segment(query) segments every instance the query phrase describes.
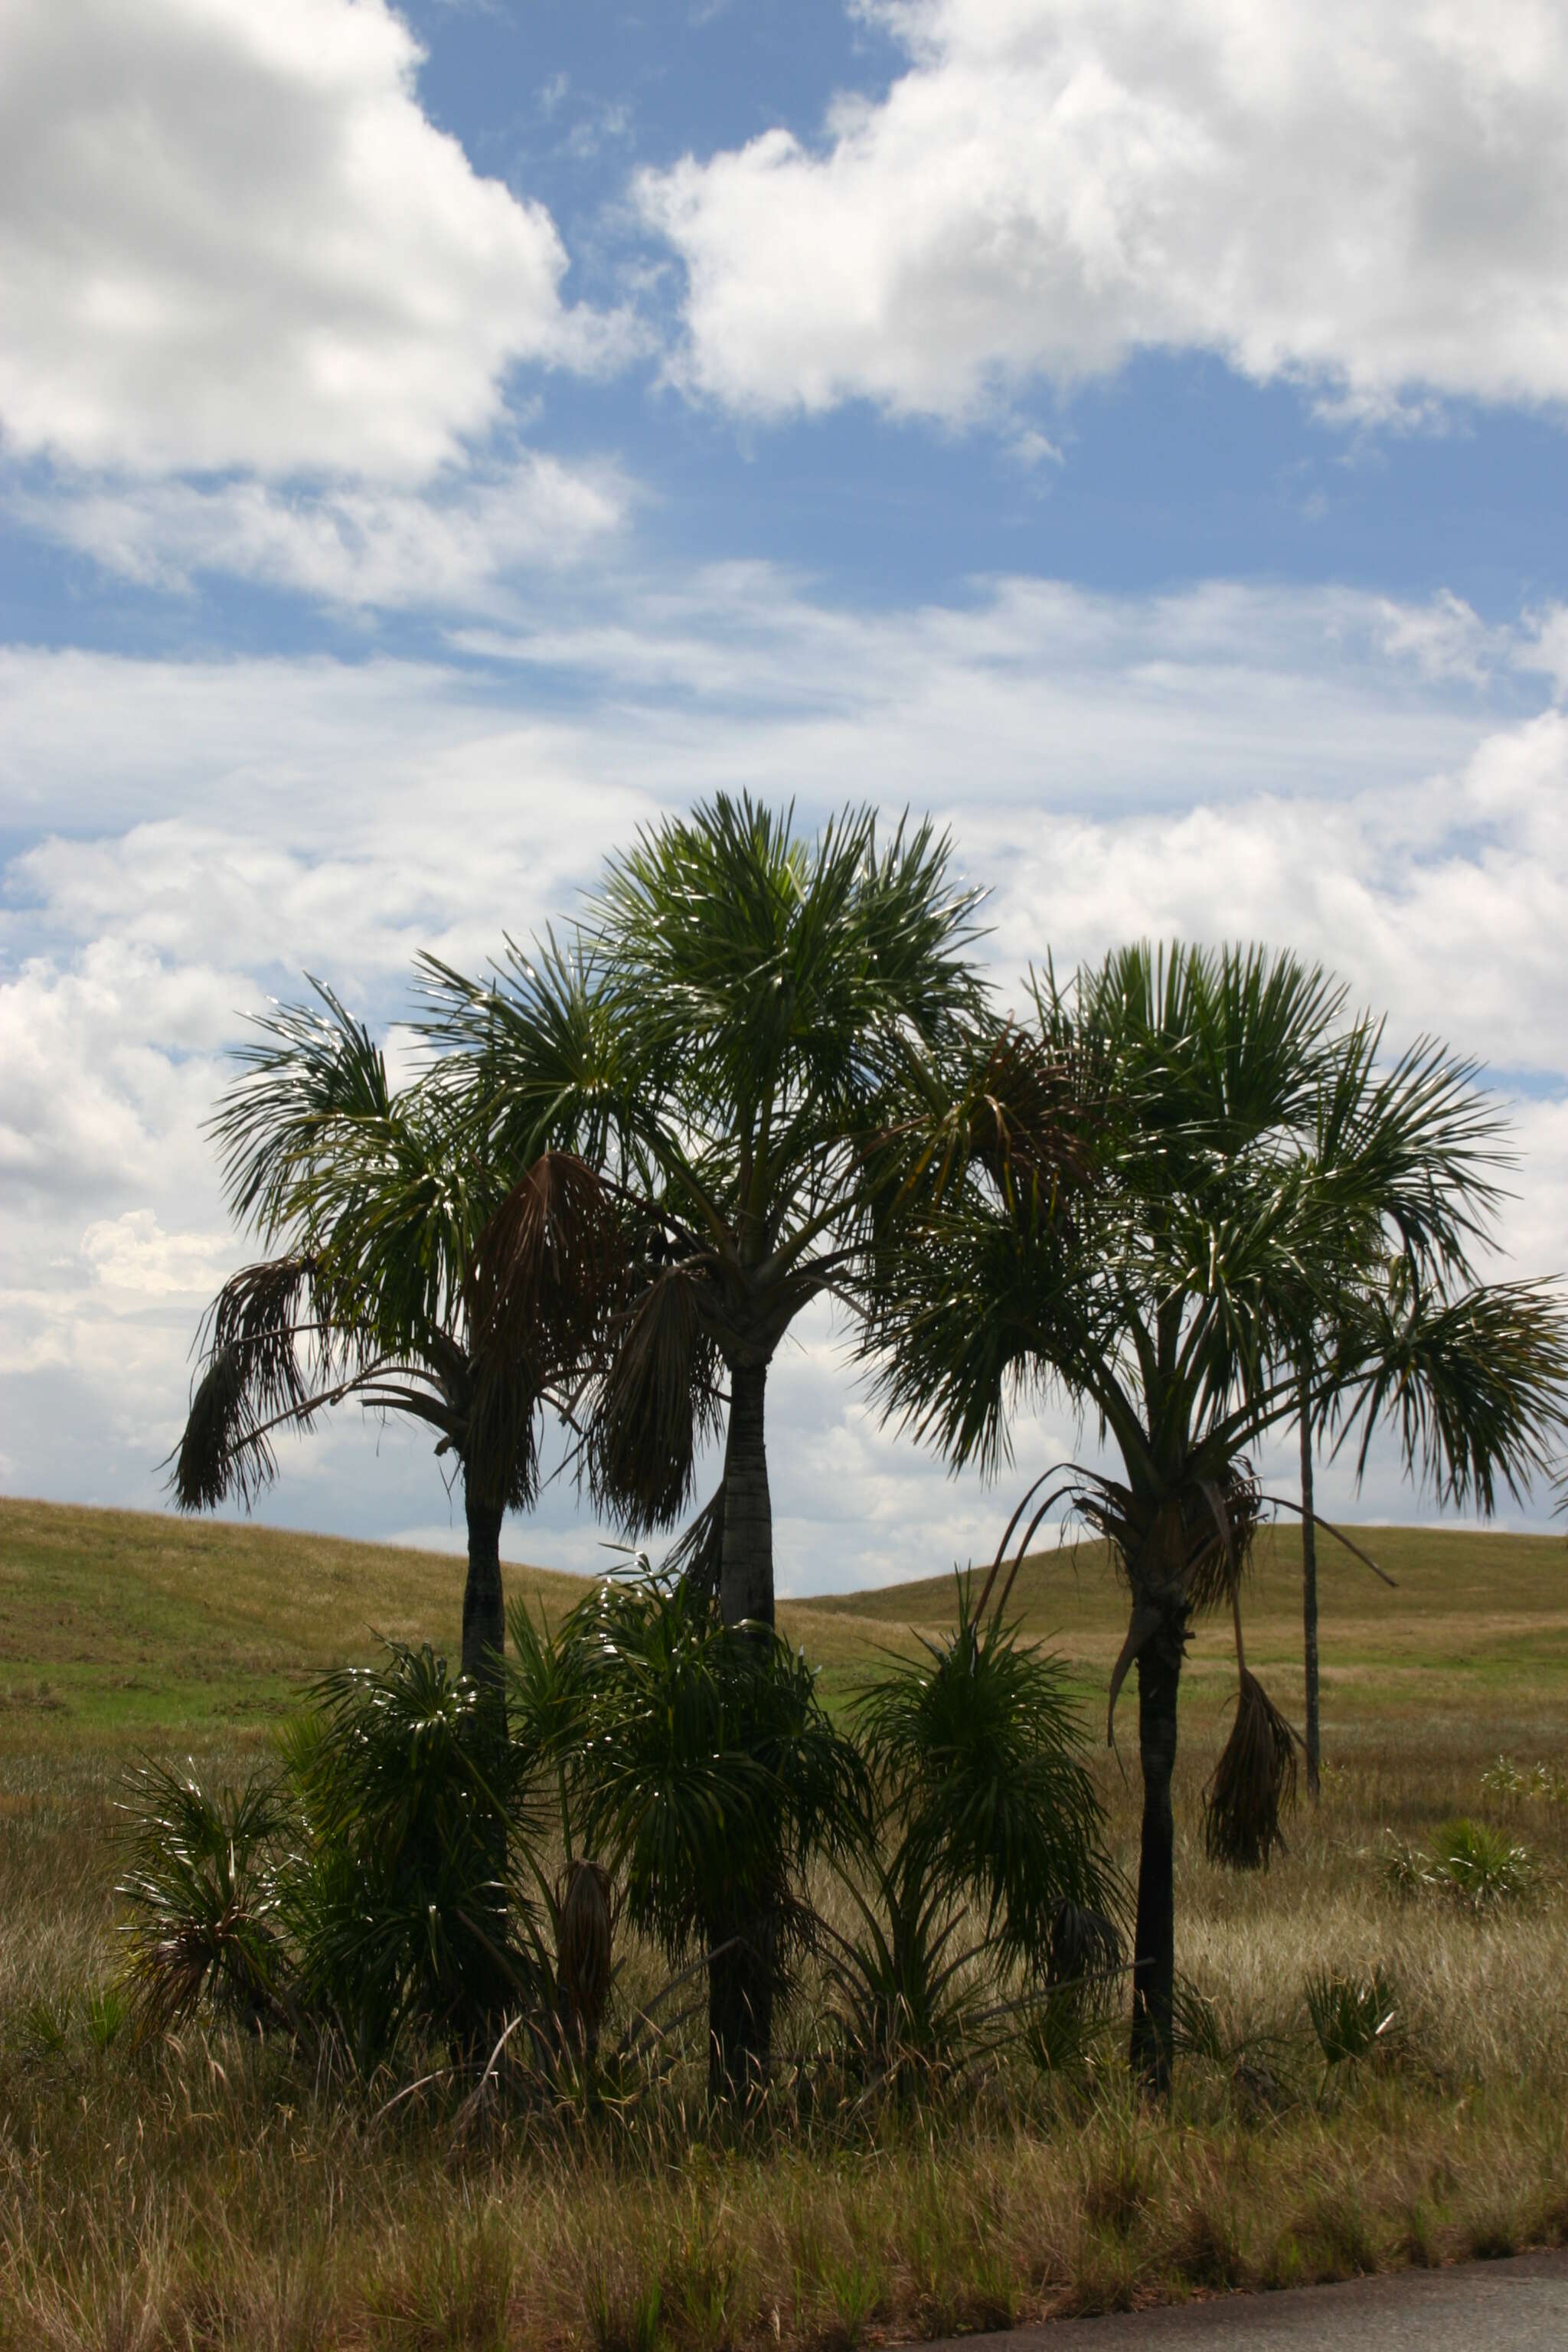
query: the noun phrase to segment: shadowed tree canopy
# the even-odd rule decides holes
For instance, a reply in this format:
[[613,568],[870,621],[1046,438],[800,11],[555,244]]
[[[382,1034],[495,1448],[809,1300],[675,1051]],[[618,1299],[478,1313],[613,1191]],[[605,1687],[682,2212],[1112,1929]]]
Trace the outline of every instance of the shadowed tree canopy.
[[505,1632],[498,1547],[505,1510],[531,1505],[538,1488],[540,1419],[554,1383],[574,1374],[611,1293],[620,1232],[594,1171],[569,1153],[541,1151],[526,1162],[473,1151],[437,1069],[398,1090],[389,1081],[384,1052],[328,990],[316,985],[316,1004],[282,1008],[263,1019],[213,1120],[231,1210],[273,1254],[235,1274],[209,1308],[198,1339],[201,1364],[171,1481],[179,1507],[199,1511],[237,1495],[247,1503],[277,1475],[276,1433],[311,1428],[330,1408],[348,1401],[424,1423],[462,1477],[468,1539],[462,1651],[464,1672],[493,1677]]
[[764,1423],[766,1374],[785,1330],[823,1293],[858,1299],[869,1227],[865,1142],[887,1119],[911,1058],[978,1013],[983,991],[968,960],[977,894],[952,878],[950,845],[928,825],[900,824],[884,838],[870,811],[844,815],[809,841],[795,831],[792,814],[723,796],[650,828],[610,865],[568,953],[552,941],[531,958],[512,947],[498,971],[474,982],[427,960],[428,1026],[480,1149],[524,1165],[549,1142],[570,1147],[604,1171],[621,1203],[633,1268],[584,1423],[583,1464],[595,1498],[634,1535],[673,1525],[689,1506],[702,1441],[725,1431],[723,1481],[688,1547],[693,1569],[716,1583],[725,1622],[773,1622],[773,1560]]
[[899,1216],[880,1255],[877,1309],[867,1331],[885,1405],[956,1464],[1011,1459],[1010,1414],[1051,1396],[1093,1416],[1121,1458],[1120,1476],[1066,1464],[1037,1479],[1002,1547],[1065,1505],[1107,1538],[1130,1587],[1130,1625],[1110,1692],[1136,1667],[1144,1803],[1134,1958],[1133,2065],[1153,2089],[1170,2081],[1173,1970],[1173,1831],[1171,1801],[1180,1671],[1193,1614],[1220,1605],[1234,1612],[1242,1689],[1235,1734],[1208,1794],[1210,1851],[1242,1866],[1267,1861],[1295,1755],[1293,1738],[1244,1664],[1238,1593],[1260,1498],[1249,1461],[1270,1432],[1305,1409],[1358,1448],[1358,1471],[1376,1430],[1392,1429],[1406,1465],[1445,1501],[1491,1513],[1500,1488],[1519,1494],[1560,1445],[1568,1396],[1568,1328],[1555,1292],[1540,1283],[1482,1284],[1473,1261],[1490,1234],[1503,1142],[1471,1068],[1428,1043],[1384,1066],[1377,1025],[1346,1017],[1344,990],[1288,954],[1135,946],[1059,990],[1049,971],[1035,985],[1031,1015],[931,1091],[924,1116],[894,1140],[903,1163]]

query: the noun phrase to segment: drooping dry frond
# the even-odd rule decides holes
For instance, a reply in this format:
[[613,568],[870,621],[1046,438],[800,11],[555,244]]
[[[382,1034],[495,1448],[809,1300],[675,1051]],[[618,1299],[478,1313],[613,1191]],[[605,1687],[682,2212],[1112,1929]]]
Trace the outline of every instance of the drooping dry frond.
[[276,1473],[276,1459],[268,1431],[289,1418],[308,1428],[311,1416],[311,1371],[329,1374],[333,1350],[315,1295],[319,1268],[308,1256],[292,1255],[242,1267],[221,1290],[206,1318],[206,1367],[196,1384],[170,1477],[176,1506],[186,1512],[211,1508],[236,1494],[248,1506]]
[[486,1226],[476,1249],[466,1287],[476,1360],[514,1360],[531,1367],[536,1386],[575,1368],[616,1291],[626,1257],[624,1236],[613,1198],[594,1169],[571,1152],[547,1150],[526,1171]]
[[1205,1791],[1205,1847],[1212,1862],[1237,1870],[1267,1869],[1274,1848],[1285,1848],[1280,1815],[1295,1802],[1299,1736],[1269,1698],[1257,1678],[1242,1666],[1236,1718],[1231,1734]]
[[586,1468],[594,1498],[635,1529],[671,1524],[689,1500],[698,1450],[719,1425],[718,1357],[701,1312],[702,1272],[680,1264],[658,1273],[622,1322],[606,1373],[595,1397],[590,1423]]
[[172,1470],[171,1484],[177,1508],[190,1513],[216,1507],[236,1490],[248,1507],[256,1492],[269,1483],[276,1470],[276,1459],[268,1439],[253,1437],[248,1447],[239,1444],[249,1423],[245,1379],[238,1356],[230,1349],[214,1357],[195,1388]]
[[1086,1472],[1072,1501],[1079,1517],[1109,1543],[1137,1599],[1201,1612],[1222,1603],[1233,1596],[1245,1572],[1261,1512],[1261,1496],[1250,1465],[1238,1456],[1215,1478],[1194,1477],[1177,1491],[1152,1500],[1114,1480]]
[[599,2029],[612,1979],[613,1907],[609,1873],[596,1861],[578,1859],[566,1865],[557,1900],[557,1973],[566,2028],[578,2048],[591,2056],[597,2044]]
[[662,1574],[679,1576],[690,1593],[705,1601],[716,1604],[721,1570],[724,1519],[724,1488],[722,1480],[713,1495],[686,1528],[663,1561]]
[[1040,1215],[1054,1213],[1063,1197],[1089,1180],[1089,1140],[1094,1112],[1083,1075],[1068,1054],[1053,1053],[1026,1031],[1010,1023],[1000,1032],[973,1085],[964,1109],[970,1149],[1002,1191],[1020,1207]]
[[[314,1297],[318,1266],[309,1255],[290,1255],[247,1265],[235,1274],[220,1291],[209,1313],[208,1349],[214,1359],[233,1354],[243,1367],[245,1380],[258,1412],[268,1417],[300,1406],[309,1394],[307,1374],[299,1356],[302,1324],[320,1326]],[[309,1332],[318,1361],[331,1355],[328,1335],[319,1328]]]

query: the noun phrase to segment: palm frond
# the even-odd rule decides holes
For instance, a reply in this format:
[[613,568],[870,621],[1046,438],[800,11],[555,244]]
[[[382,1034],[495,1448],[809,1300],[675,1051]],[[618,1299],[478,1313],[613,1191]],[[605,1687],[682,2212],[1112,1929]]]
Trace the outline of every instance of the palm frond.
[[1234,1727],[1204,1793],[1205,1848],[1211,1861],[1239,1870],[1267,1869],[1273,1851],[1285,1846],[1280,1815],[1293,1805],[1296,1792],[1298,1735],[1255,1677],[1243,1665]]
[[624,1317],[591,1409],[586,1452],[587,1473],[594,1499],[636,1533],[673,1523],[690,1499],[699,1451],[720,1428],[719,1358],[705,1318],[703,1294],[709,1276],[688,1263],[659,1268]]
[[275,1475],[276,1460],[269,1430],[282,1421],[308,1428],[319,1405],[321,1386],[332,1380],[335,1348],[330,1308],[318,1296],[319,1266],[309,1257],[291,1255],[243,1267],[224,1286],[207,1314],[204,1330],[205,1368],[194,1389],[185,1425],[173,1461],[170,1482],[177,1507],[189,1512],[211,1508],[235,1492],[248,1505]]
[[210,1126],[218,1144],[232,1212],[270,1237],[293,1223],[325,1130],[341,1119],[384,1118],[392,1104],[384,1058],[364,1025],[355,1021],[331,989],[310,978],[319,1006],[278,1006],[253,1023],[259,1038],[237,1055],[244,1074],[223,1096]]
[[1335,1450],[1358,1437],[1357,1475],[1363,1475],[1376,1429],[1392,1423],[1405,1460],[1445,1500],[1493,1513],[1500,1486],[1522,1501],[1534,1475],[1552,1476],[1568,1427],[1568,1316],[1552,1285],[1535,1281],[1470,1287],[1456,1296],[1412,1282],[1397,1261],[1383,1284],[1352,1301],[1338,1333],[1339,1348],[1327,1373],[1338,1430]]
[[572,1152],[554,1150],[542,1153],[512,1186],[482,1231],[468,1267],[465,1287],[475,1355],[481,1360],[513,1359],[531,1367],[536,1387],[577,1370],[611,1301],[627,1288],[626,1246],[620,1213],[597,1171]]
[[1064,1664],[1022,1643],[1018,1631],[993,1615],[978,1622],[964,1581],[957,1588],[958,1621],[952,1635],[926,1644],[924,1657],[891,1662],[858,1687],[850,1705],[855,1728],[924,1874],[949,1895],[972,1895],[1007,1949],[1045,1969],[1061,1903],[1101,1910],[1110,1899],[1114,1878],[1104,1850],[1101,1809],[1083,1761],[1085,1731]]

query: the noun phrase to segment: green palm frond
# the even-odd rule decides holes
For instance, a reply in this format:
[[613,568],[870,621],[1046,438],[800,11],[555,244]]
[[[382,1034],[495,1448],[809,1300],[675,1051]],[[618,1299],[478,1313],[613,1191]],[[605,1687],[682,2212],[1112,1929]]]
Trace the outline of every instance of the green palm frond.
[[1493,1513],[1500,1486],[1521,1501],[1533,1475],[1552,1477],[1568,1423],[1568,1321],[1554,1286],[1540,1281],[1470,1287],[1456,1295],[1414,1283],[1397,1260],[1384,1281],[1352,1302],[1337,1334],[1338,1350],[1329,1370],[1338,1446],[1359,1440],[1356,1465],[1361,1475],[1377,1428],[1392,1424],[1406,1460],[1446,1501]]
[[948,1898],[973,1898],[1005,1948],[1040,1969],[1046,1969],[1061,1904],[1102,1912],[1111,1898],[1113,1874],[1105,1849],[1102,1811],[1084,1762],[1085,1731],[1063,1663],[1023,1643],[1018,1630],[994,1616],[976,1621],[965,1582],[958,1580],[958,1623],[951,1637],[924,1643],[924,1657],[891,1662],[859,1687],[852,1701],[852,1721],[904,1842],[906,1866]]
[[425,1011],[416,1028],[432,1055],[431,1078],[450,1104],[476,1160],[525,1167],[547,1150],[569,1149],[596,1169],[636,1160],[635,1133],[658,1100],[654,1072],[631,1057],[599,961],[580,936],[564,947],[552,932],[530,952],[509,940],[503,959],[483,981],[469,980],[428,953],[416,959],[416,980]]
[[238,1050],[243,1075],[224,1097],[210,1125],[218,1143],[231,1207],[237,1218],[252,1223],[269,1238],[296,1222],[325,1132],[342,1120],[379,1120],[390,1112],[391,1096],[384,1056],[363,1024],[353,1019],[330,988],[310,979],[320,1006],[278,1006],[254,1022],[258,1039]]

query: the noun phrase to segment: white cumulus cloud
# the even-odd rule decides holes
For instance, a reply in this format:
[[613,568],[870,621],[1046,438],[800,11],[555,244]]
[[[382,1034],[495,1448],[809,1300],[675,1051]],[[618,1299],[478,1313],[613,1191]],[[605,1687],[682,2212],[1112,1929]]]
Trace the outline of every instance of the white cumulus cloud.
[[616,331],[561,298],[567,257],[547,212],[475,173],[458,142],[432,125],[416,101],[417,43],[384,0],[11,0],[0,16],[0,426],[12,451],[80,466],[151,471],[244,468],[272,476],[321,471],[411,480],[426,477],[499,417],[507,367],[518,360],[583,366],[605,358]]
[[895,411],[964,420],[1034,376],[1069,385],[1148,347],[1212,351],[1254,378],[1313,378],[1343,412],[1373,413],[1435,394],[1553,404],[1568,394],[1568,14],[1553,0],[861,0],[904,46],[910,63],[882,98],[841,98],[815,146],[777,127],[744,146],[641,177],[643,213],[676,247],[688,269],[686,373],[695,388],[747,411],[781,414],[862,396]]

